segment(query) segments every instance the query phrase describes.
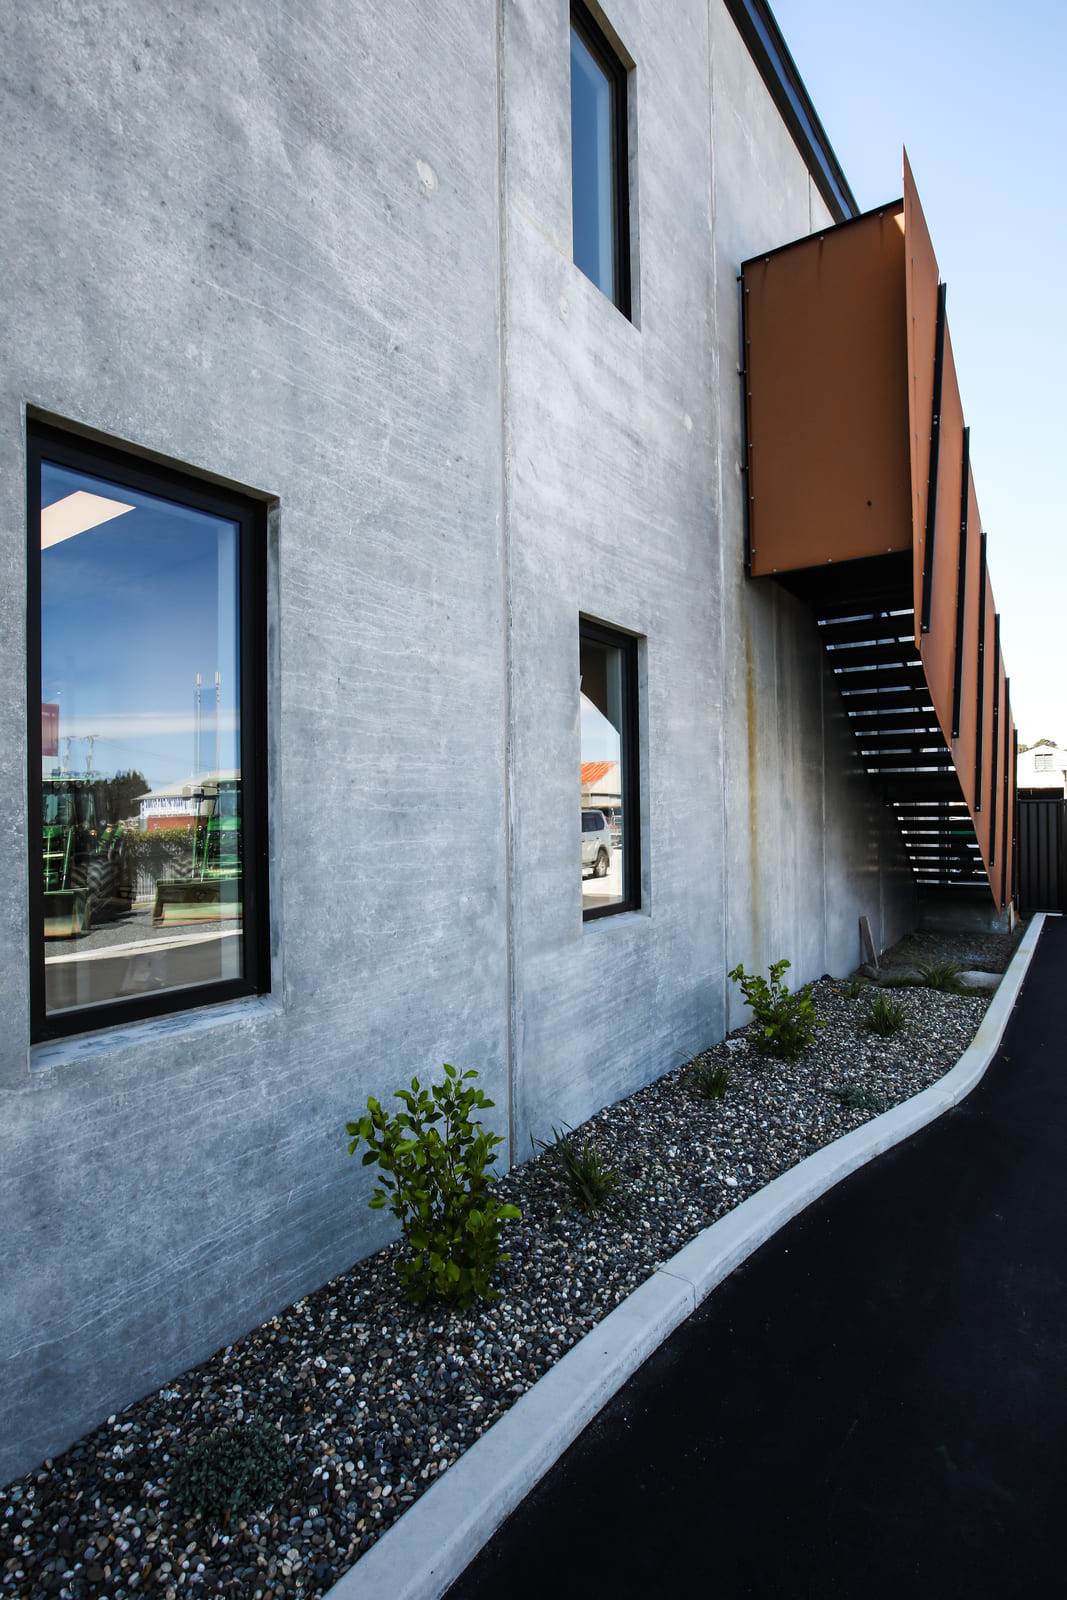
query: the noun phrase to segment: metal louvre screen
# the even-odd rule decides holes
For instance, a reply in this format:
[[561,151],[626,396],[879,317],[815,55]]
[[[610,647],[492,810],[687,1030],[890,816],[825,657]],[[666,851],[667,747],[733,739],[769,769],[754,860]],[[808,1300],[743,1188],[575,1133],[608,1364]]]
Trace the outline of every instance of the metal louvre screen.
[[1067,874],[1067,802],[1060,798],[1048,799],[1035,798],[1018,800],[1018,876],[1020,909],[1025,913],[1038,910],[1061,911],[1067,909],[1065,890]]

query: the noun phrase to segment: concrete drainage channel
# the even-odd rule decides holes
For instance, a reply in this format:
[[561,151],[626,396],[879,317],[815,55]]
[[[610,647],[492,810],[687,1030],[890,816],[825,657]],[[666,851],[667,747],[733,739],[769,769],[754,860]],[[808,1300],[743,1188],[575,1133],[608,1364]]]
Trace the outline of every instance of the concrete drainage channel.
[[1044,913],[1032,920],[972,1042],[955,1067],[931,1087],[811,1155],[708,1228],[656,1272],[563,1357],[446,1471],[328,1592],[327,1600],[439,1600],[504,1520],[629,1377],[723,1279],[804,1208],[844,1178],[959,1103],[980,1081],[993,1059],[1024,980],[1044,922]]

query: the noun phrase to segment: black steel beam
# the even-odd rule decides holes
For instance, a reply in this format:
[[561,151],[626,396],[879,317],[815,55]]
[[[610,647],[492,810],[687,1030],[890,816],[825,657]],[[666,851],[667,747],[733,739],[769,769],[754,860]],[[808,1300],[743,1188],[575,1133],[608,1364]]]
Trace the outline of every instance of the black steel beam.
[[958,738],[960,733],[962,704],[963,660],[964,653],[969,497],[969,427],[963,429],[963,444],[960,523],[957,589],[952,726],[952,738]]
[[910,638],[907,642],[881,643],[859,643],[839,647],[827,646],[827,658],[835,670],[860,670],[884,666],[903,666],[921,668],[921,659],[915,649],[914,643]]
[[923,576],[920,625],[922,634],[929,631],[931,614],[938,483],[940,432],[944,361],[946,284],[938,284],[936,317],[935,350],[925,536],[923,559]]
[[824,644],[832,646],[905,639],[914,646],[914,614],[910,612],[905,615],[878,616],[838,621],[831,620],[819,624],[819,634]]
[[890,690],[876,689],[857,689],[848,692],[844,701],[845,709],[850,715],[914,710],[918,714],[932,713],[928,690],[924,679],[923,686],[925,693],[917,693],[909,686]]
[[984,666],[986,607],[986,570],[987,536],[983,529],[980,538],[979,577],[978,669],[977,674],[976,719],[975,787],[975,810],[981,812],[983,773],[984,712]]

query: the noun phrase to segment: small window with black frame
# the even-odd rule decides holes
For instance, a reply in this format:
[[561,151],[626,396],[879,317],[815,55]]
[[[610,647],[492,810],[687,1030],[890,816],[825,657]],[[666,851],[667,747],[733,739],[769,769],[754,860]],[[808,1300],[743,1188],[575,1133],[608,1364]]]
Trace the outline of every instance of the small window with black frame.
[[570,55],[571,99],[573,258],[576,265],[629,318],[631,314],[627,100],[627,72],[586,7],[575,0],[571,8]]
[[43,425],[29,430],[29,582],[31,985],[33,1038],[41,1040],[268,989],[265,768],[265,612],[266,506],[260,501]]
[[637,639],[583,619],[580,623],[581,836],[582,907],[587,919],[640,906],[640,859],[637,714]]

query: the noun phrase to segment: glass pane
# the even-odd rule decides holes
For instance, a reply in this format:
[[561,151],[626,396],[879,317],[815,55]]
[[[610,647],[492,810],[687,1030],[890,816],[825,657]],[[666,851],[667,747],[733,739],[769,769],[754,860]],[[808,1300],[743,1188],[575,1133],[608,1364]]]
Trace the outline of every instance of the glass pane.
[[581,859],[583,912],[630,900],[626,878],[623,804],[625,763],[629,758],[625,738],[623,654],[618,648],[584,639],[580,642],[581,772]]
[[239,531],[237,523],[45,460],[42,464],[41,537],[42,860],[46,1010],[49,1015],[234,978],[243,971],[238,569]]
[[574,262],[610,299],[615,300],[616,276],[614,243],[615,231],[613,180],[613,84],[572,26],[571,35],[572,192]]

